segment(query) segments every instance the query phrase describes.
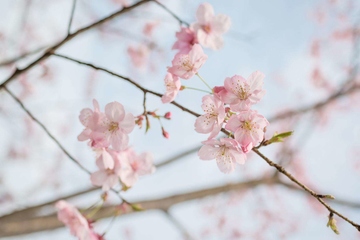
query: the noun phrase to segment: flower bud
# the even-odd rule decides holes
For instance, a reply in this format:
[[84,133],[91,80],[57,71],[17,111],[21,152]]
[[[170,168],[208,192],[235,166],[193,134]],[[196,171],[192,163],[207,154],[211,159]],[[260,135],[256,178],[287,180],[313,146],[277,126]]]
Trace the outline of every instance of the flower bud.
[[166,131],[165,130],[162,126],[162,133],[165,138],[169,139],[169,137],[170,137],[168,132]]
[[171,112],[167,112],[164,116],[164,118],[169,119],[170,121],[172,114]]

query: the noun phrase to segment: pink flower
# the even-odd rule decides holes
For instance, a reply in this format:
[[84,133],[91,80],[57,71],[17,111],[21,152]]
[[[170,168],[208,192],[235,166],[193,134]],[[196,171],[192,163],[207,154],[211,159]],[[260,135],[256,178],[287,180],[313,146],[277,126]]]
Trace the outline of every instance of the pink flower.
[[129,55],[131,60],[135,67],[139,68],[143,68],[147,63],[149,58],[150,51],[148,47],[146,45],[142,44],[137,47],[131,46],[129,46],[127,51]]
[[194,29],[198,40],[200,44],[206,47],[216,50],[221,48],[223,44],[223,40],[221,35],[229,30],[231,24],[228,16],[221,14],[215,16],[213,8],[209,3],[204,3],[199,6],[196,15],[198,21],[190,26]]
[[141,176],[153,173],[155,170],[155,168],[153,164],[153,157],[151,153],[143,153],[139,155],[136,154],[132,149],[128,149],[126,155],[127,153],[128,163],[125,167],[124,165],[124,171],[122,175],[121,174],[121,179],[124,184],[129,187],[133,186],[136,181],[137,181],[139,176]]
[[115,102],[110,103],[105,106],[105,114],[106,118],[103,120],[101,129],[105,126],[105,130],[103,133],[106,139],[112,146],[116,150],[123,150],[127,148],[128,144],[128,134],[133,130],[135,125],[135,121],[134,116],[130,113],[125,114],[124,110],[123,105],[115,101]]
[[264,130],[269,124],[265,117],[261,115],[256,111],[252,110],[242,111],[237,115],[231,116],[228,122],[224,128],[231,131],[235,133],[234,134],[235,139],[241,146],[241,147],[245,153],[251,150],[253,146],[257,145],[263,140],[264,136]]
[[104,114],[100,112],[100,110],[98,102],[94,99],[93,101],[94,111],[88,108],[81,110],[79,118],[81,123],[85,126],[85,129],[79,134],[78,139],[79,141],[83,141],[90,140],[90,146],[93,147],[97,148],[108,147],[109,143],[105,140],[103,135],[101,132],[105,129],[101,129],[100,123],[106,118]]
[[113,169],[114,167],[114,161],[109,149],[104,148],[100,148],[102,149],[97,149],[97,160],[101,162],[104,167],[104,168],[109,169]]
[[225,112],[224,103],[222,102],[216,97],[212,95],[207,95],[203,97],[202,102],[202,109],[204,110],[205,114],[197,118],[195,124],[195,130],[200,133],[211,133],[209,137],[209,139],[213,138],[220,132],[225,116]]
[[219,140],[213,139],[202,142],[205,145],[201,147],[198,153],[200,159],[205,160],[209,160],[216,159],[217,164],[219,169],[224,173],[231,173],[235,168],[235,163],[244,164],[246,159],[246,155],[242,152],[238,145],[238,144],[235,140],[227,138],[222,138]]
[[177,41],[174,44],[172,48],[173,49],[178,49],[179,51],[179,53],[183,53],[185,54],[189,53],[192,48],[194,44],[198,43],[195,33],[191,28],[181,27],[181,30],[178,32],[176,34]]
[[168,67],[168,72],[179,77],[184,79],[188,79],[195,75],[207,59],[207,55],[205,55],[203,51],[201,46],[199,44],[195,44],[192,48],[188,54],[179,53],[175,55],[175,56],[172,62],[172,67]]
[[102,237],[93,231],[93,230],[87,219],[72,205],[63,200],[61,200],[57,202],[55,206],[58,210],[58,219],[62,222],[68,227],[70,228],[71,234],[75,236],[80,240],[98,240],[102,239]]
[[259,102],[264,95],[266,91],[262,89],[263,83],[264,74],[258,71],[256,71],[250,75],[250,76],[246,81],[242,76],[236,75],[230,78],[225,78],[224,86],[226,91],[221,91],[219,94],[221,99],[226,103],[230,104],[232,109],[236,111],[241,111],[250,109],[251,105],[255,104],[255,103]]
[[97,167],[98,165],[99,170],[93,173],[92,173],[90,178],[93,185],[96,186],[102,186],[102,191],[107,191],[119,183],[119,179],[122,174],[123,170],[122,167],[128,163],[126,163],[127,159],[126,154],[122,152],[109,151],[108,153],[112,159],[113,161],[113,168],[108,168],[104,165],[104,161],[102,161],[99,157],[96,161]]
[[181,87],[181,83],[178,77],[169,73],[168,72],[164,80],[165,81],[166,91],[164,95],[163,95],[161,99],[163,103],[168,103],[173,101],[178,93]]

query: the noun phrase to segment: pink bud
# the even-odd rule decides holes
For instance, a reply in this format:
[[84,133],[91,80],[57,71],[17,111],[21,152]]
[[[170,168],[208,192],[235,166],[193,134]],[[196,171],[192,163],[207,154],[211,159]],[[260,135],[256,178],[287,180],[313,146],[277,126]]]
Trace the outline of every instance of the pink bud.
[[171,112],[167,112],[164,116],[164,118],[169,119],[171,119],[172,113]]
[[169,137],[170,137],[168,132],[166,131],[165,130],[162,126],[162,133],[165,138],[169,139]]
[[226,107],[225,110],[226,114],[227,113],[230,111],[230,107]]

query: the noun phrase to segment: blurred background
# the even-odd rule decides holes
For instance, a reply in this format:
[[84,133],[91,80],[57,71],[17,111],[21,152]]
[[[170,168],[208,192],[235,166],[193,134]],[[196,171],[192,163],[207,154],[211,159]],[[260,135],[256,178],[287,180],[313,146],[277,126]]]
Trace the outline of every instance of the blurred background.
[[[333,207],[355,222],[360,223],[360,97],[359,92],[360,2],[355,0],[331,0],[297,1],[276,0],[266,1],[255,0],[227,1],[207,1],[213,5],[215,12],[229,15],[232,23],[230,30],[224,36],[224,47],[218,51],[205,50],[208,59],[199,72],[212,87],[222,85],[225,78],[237,74],[246,77],[258,69],[265,74],[264,87],[267,93],[261,102],[253,107],[270,121],[266,135],[269,139],[275,132],[294,131],[294,135],[282,143],[274,144],[260,149],[266,156],[285,167],[291,174],[320,194],[332,194],[337,200],[325,200]],[[140,178],[136,185],[122,195],[130,202],[154,201],[146,206],[156,209],[100,219],[94,225],[97,232],[106,232],[106,239],[297,239],[359,239],[360,235],[353,226],[336,217],[340,235],[336,235],[326,226],[329,212],[312,197],[281,176],[261,158],[251,152],[245,165],[238,165],[234,173],[226,174],[220,173],[215,161],[201,161],[196,153],[207,136],[194,132],[195,117],[169,104],[162,104],[159,97],[147,95],[147,109],[162,114],[172,111],[172,120],[161,122],[171,138],[163,138],[159,122],[152,118],[149,132],[136,127],[130,136],[130,144],[138,152],[151,151],[158,166],[154,174]],[[98,201],[102,192],[92,187],[89,176],[70,160],[49,137],[4,90],[0,90],[0,213],[0,225],[11,224],[14,231],[10,234],[0,228],[0,237],[5,240],[42,239],[75,239],[65,227],[23,234],[20,228],[46,216],[54,216],[54,201],[73,195],[66,200],[80,208],[87,208]],[[82,108],[92,107],[92,99],[97,99],[102,109],[108,102],[117,101],[123,104],[126,110],[136,116],[143,113],[143,93],[132,85],[116,77],[64,59],[51,56],[6,85],[75,158],[90,171],[95,171],[95,155],[85,142],[76,141],[83,127],[77,118]],[[79,35],[59,48],[56,52],[112,71],[130,78],[142,86],[160,93],[165,93],[163,78],[176,52],[171,48],[176,39],[174,34],[180,29],[179,22],[156,3],[150,2]],[[0,0],[0,78],[1,83],[12,74],[16,67],[23,68],[43,54],[45,50],[65,38],[73,4],[73,0]],[[134,2],[117,0],[77,0],[71,33],[107,16]],[[195,13],[201,1],[179,0],[161,0],[163,4],[183,20],[190,23],[195,21]],[[177,102],[198,113],[202,113],[201,100],[203,93],[185,89],[177,96]],[[195,77],[186,81],[184,85],[203,88],[202,83]],[[5,217],[12,212],[44,204],[33,211],[21,212],[12,218]],[[118,197],[110,193],[106,206],[120,204]],[[137,53],[135,58],[129,54],[129,50]],[[167,213],[160,209],[166,203]]]

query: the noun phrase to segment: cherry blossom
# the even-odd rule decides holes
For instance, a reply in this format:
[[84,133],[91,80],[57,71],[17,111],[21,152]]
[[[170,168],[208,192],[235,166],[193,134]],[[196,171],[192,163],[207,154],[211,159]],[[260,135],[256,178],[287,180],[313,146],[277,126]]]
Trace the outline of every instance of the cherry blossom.
[[110,168],[106,167],[103,160],[99,158],[96,161],[96,165],[98,166],[99,170],[91,174],[91,181],[93,185],[98,186],[102,186],[102,191],[107,191],[114,186],[119,183],[119,178],[121,177],[123,170],[123,165],[126,165],[127,158],[125,153],[123,152],[109,151],[108,153],[113,160],[113,168]]
[[105,114],[106,118],[103,120],[102,125],[105,129],[104,134],[106,139],[112,146],[116,150],[123,150],[127,148],[129,139],[127,134],[128,134],[133,130],[135,125],[135,121],[134,116],[130,113],[125,113],[123,105],[115,101],[115,102],[110,103],[105,106]]
[[155,168],[153,164],[153,157],[151,153],[146,152],[139,155],[136,154],[132,149],[128,149],[126,155],[127,153],[127,160],[128,158],[127,164],[128,165],[124,166],[124,171],[121,179],[124,184],[129,187],[133,186],[136,181],[137,181],[139,176],[147,175],[148,174],[152,174],[155,170]]
[[226,103],[230,104],[231,109],[237,111],[241,111],[250,109],[251,105],[255,104],[261,100],[265,93],[265,89],[262,89],[263,83],[264,74],[258,71],[252,73],[247,80],[240,76],[236,75],[230,78],[226,78],[224,83],[224,87],[226,91],[220,91],[219,94],[221,99]]
[[244,164],[246,159],[246,154],[241,151],[238,144],[234,139],[226,138],[222,138],[219,140],[213,139],[202,142],[205,145],[200,148],[198,154],[201,160],[209,160],[216,159],[217,165],[220,170],[224,173],[231,173],[235,168],[235,163]]
[[109,145],[104,138],[104,137],[101,133],[101,132],[106,129],[102,129],[100,123],[104,120],[105,116],[104,114],[100,112],[100,108],[98,102],[94,99],[93,101],[94,111],[89,108],[84,108],[86,109],[81,110],[79,118],[83,126],[85,126],[85,129],[79,134],[78,139],[79,141],[83,141],[90,140],[90,146],[98,148],[105,147]]
[[224,103],[219,99],[215,96],[211,95],[207,95],[203,97],[202,102],[202,109],[204,110],[205,114],[197,118],[195,124],[195,130],[200,133],[211,133],[209,137],[209,139],[213,138],[214,137],[220,132],[225,116],[225,112]]
[[97,160],[102,162],[102,163],[105,168],[112,169],[114,168],[114,162],[113,157],[110,152],[112,150],[105,148],[99,148],[101,149],[96,149],[97,156]]
[[178,49],[180,53],[184,53],[185,54],[189,53],[192,48],[194,44],[198,43],[195,33],[191,28],[181,27],[180,31],[176,33],[176,36],[177,40],[174,44],[172,48],[173,49]]
[[235,139],[241,146],[242,150],[246,153],[252,149],[252,147],[257,145],[263,140],[264,136],[264,130],[268,125],[269,123],[264,116],[260,115],[257,111],[253,110],[249,110],[247,111],[242,111],[237,115],[231,116],[228,122],[225,126],[225,129],[232,131],[234,134]]
[[178,77],[171,74],[172,73],[167,73],[167,74],[164,80],[166,88],[166,92],[165,93],[162,97],[161,99],[163,103],[168,103],[173,101],[180,90],[181,87],[181,83]]
[[63,200],[61,200],[57,202],[55,206],[58,210],[58,219],[62,222],[68,227],[70,228],[71,234],[75,236],[80,240],[99,240],[103,239],[102,237],[93,231],[92,227],[87,220],[74,206]]
[[223,44],[223,40],[221,35],[229,30],[231,24],[230,19],[228,16],[221,14],[215,16],[213,7],[208,3],[204,3],[199,6],[196,14],[197,22],[192,24],[191,26],[196,34],[199,43],[204,46],[212,49],[217,50],[221,48]]
[[172,62],[172,67],[168,67],[168,72],[179,77],[184,79],[188,79],[195,75],[207,59],[207,55],[203,52],[202,48],[199,44],[195,44],[192,48],[188,54],[179,53],[175,55],[175,56]]

